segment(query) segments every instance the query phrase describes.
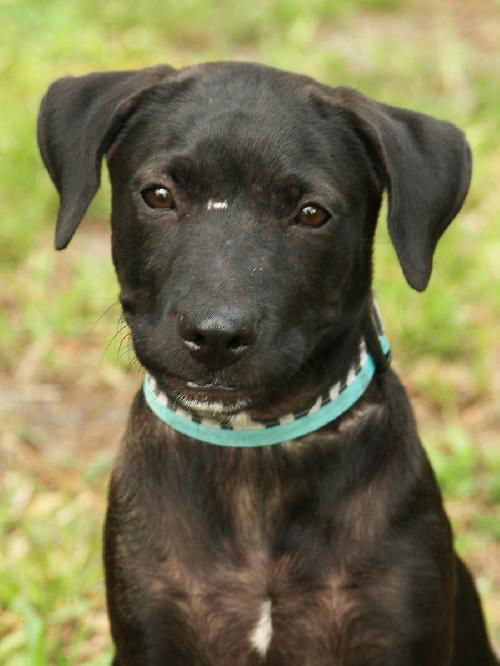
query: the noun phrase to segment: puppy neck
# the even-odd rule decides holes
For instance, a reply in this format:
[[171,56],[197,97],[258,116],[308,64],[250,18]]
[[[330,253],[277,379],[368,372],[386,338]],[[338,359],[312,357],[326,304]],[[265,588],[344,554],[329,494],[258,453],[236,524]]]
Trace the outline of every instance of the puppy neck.
[[[344,376],[318,395],[313,400],[296,411],[271,419],[259,418],[249,411],[243,411],[220,418],[213,416],[201,416],[194,411],[189,411],[172,401],[158,386],[153,377],[147,375],[144,382],[144,393],[147,404],[157,417],[173,429],[194,439],[211,444],[233,447],[258,447],[276,444],[302,437],[315,431],[336,420],[354,406],[366,391],[377,371],[379,362],[369,350],[367,340],[363,337],[360,342],[358,351]],[[377,337],[377,344],[385,358],[389,358],[390,346],[377,316],[373,323]]]

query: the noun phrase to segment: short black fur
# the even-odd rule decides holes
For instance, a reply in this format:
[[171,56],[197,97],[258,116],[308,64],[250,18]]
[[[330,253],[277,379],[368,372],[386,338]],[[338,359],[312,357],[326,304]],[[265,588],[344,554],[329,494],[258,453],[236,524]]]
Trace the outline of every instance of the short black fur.
[[[297,410],[347,374],[363,337],[370,336],[373,238],[384,188],[389,198],[389,231],[407,281],[419,291],[427,287],[436,243],[463,203],[470,181],[471,155],[463,134],[453,126],[421,114],[380,104],[349,88],[329,88],[305,77],[253,64],[213,63],[176,71],[167,66],[62,79],[50,87],[41,107],[38,135],[43,160],[62,198],[55,241],[59,250],[68,244],[99,185],[101,157],[107,156],[112,188],[112,247],[124,311],[139,360],[170,396],[202,414],[222,404],[226,414],[243,408],[257,418],[274,418]],[[111,480],[105,535],[105,557],[108,605],[118,666],[491,666],[497,663],[488,642],[479,600],[470,574],[454,553],[451,532],[434,475],[418,437],[411,407],[399,379],[378,357],[379,371],[363,397],[337,421],[299,440],[257,449],[213,447],[178,434],[157,419],[138,392]],[[176,205],[167,210],[148,206],[142,193],[153,186],[168,189]],[[328,213],[330,219],[316,228],[298,222],[301,209],[313,203]],[[263,615],[271,631],[255,637]]]

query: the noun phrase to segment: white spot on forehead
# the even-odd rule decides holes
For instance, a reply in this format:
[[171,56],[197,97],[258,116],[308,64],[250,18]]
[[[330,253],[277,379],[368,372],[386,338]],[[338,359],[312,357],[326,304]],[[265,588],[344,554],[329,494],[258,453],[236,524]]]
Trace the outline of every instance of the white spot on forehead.
[[215,201],[211,199],[210,199],[207,204],[207,210],[223,210],[227,209],[229,204],[227,200],[221,201]]
[[268,600],[262,603],[260,617],[254,630],[250,637],[250,643],[263,658],[266,655],[272,636],[271,600]]

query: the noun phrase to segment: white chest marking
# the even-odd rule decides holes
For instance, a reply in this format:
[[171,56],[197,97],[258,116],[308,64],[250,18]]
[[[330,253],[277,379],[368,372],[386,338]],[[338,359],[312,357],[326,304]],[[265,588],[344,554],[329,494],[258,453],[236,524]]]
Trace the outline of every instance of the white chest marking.
[[228,202],[227,200],[221,201],[214,201],[210,199],[207,204],[207,210],[224,210],[228,208]]
[[262,603],[260,617],[253,632],[250,637],[251,644],[262,657],[266,655],[267,650],[271,641],[272,635],[271,601],[268,600]]

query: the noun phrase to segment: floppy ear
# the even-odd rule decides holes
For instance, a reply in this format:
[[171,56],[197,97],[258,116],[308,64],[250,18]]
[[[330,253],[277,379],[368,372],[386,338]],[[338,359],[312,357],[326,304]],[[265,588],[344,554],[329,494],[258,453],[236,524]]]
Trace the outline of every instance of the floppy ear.
[[42,101],[38,119],[38,142],[43,161],[60,195],[60,207],[57,221],[55,247],[60,250],[67,246],[99,187],[102,158],[125,121],[137,107],[146,92],[162,82],[176,70],[164,65],[135,71],[93,73],[82,77],[69,77],[58,80],[51,85]]
[[423,114],[379,103],[350,88],[339,87],[329,91],[330,102],[341,106],[349,112],[358,132],[370,145],[381,167],[382,177],[388,192],[388,225],[391,238],[407,281],[415,290],[424,291],[430,279],[434,251],[440,237],[461,208],[469,188],[471,175],[471,152],[463,133],[455,126]]

